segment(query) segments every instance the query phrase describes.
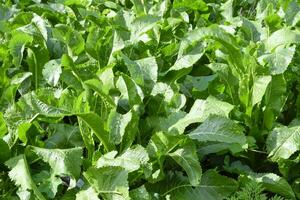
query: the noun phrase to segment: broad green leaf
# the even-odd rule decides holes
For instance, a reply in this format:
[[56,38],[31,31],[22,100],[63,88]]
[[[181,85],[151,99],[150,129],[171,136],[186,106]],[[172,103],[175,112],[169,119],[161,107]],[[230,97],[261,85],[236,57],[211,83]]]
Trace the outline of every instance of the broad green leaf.
[[[43,46],[39,45],[35,47],[31,47],[27,49],[27,58],[26,60],[29,66],[29,70],[32,74],[31,81],[32,79],[32,85],[34,85],[35,89],[38,89],[39,86],[42,85],[43,71],[44,66],[49,60],[49,54],[48,50]],[[49,83],[49,80],[46,79],[48,83]]]
[[300,39],[300,34],[299,32],[295,30],[291,30],[287,28],[283,28],[273,33],[272,34],[265,42],[265,46],[268,51],[272,51],[273,50],[277,47],[283,45],[285,46],[294,43],[299,43]]
[[268,155],[272,160],[277,161],[281,159],[287,159],[294,153],[300,149],[299,143],[300,135],[300,128],[299,126],[296,126],[292,127],[282,127],[276,128],[272,131],[268,137],[266,142],[269,155]]
[[67,175],[71,177],[76,179],[79,178],[80,173],[81,169],[82,159],[82,148],[78,147],[69,149],[46,149],[32,146],[31,148],[38,156],[42,158],[43,161],[49,164],[53,171],[53,174],[62,176]]
[[97,193],[105,200],[112,200],[110,199],[119,200],[129,200],[129,189],[127,180],[128,176],[128,172],[122,168],[120,167],[108,167],[98,168],[92,167],[82,174],[84,174],[84,176],[95,191]]
[[148,89],[152,89],[153,85],[156,83],[157,79],[158,67],[156,61],[154,57],[143,58],[143,59],[133,61],[123,54],[122,56],[125,63],[131,75],[131,76],[136,83]]
[[[18,107],[22,109],[25,119],[30,119],[37,115],[41,115],[49,117],[63,117],[63,116],[68,114],[69,112],[55,107],[48,104],[40,100],[36,94],[34,93],[29,93],[27,94],[22,96],[22,97],[18,102]],[[25,112],[26,110],[26,114]]]
[[178,55],[183,54],[181,51],[187,49],[187,47],[196,42],[205,40],[206,39],[212,39],[219,42],[229,51],[229,55],[231,56],[231,59],[240,59],[235,61],[237,62],[237,63],[242,61],[242,56],[238,49],[238,46],[233,37],[218,26],[217,25],[213,25],[213,26],[203,28],[199,28],[192,31],[187,35],[181,43],[181,50]]
[[256,104],[261,102],[264,95],[266,91],[267,87],[271,80],[271,76],[259,76],[254,82],[252,88],[252,106],[254,106]]
[[187,145],[182,148],[178,149],[175,151],[171,153],[169,153],[169,156],[171,156],[186,172],[189,178],[191,185],[198,185],[201,178],[202,172],[201,166],[200,166],[196,151],[196,148],[192,146],[194,145],[189,146]]
[[58,82],[59,82],[60,76],[62,72],[60,61],[61,60],[51,60],[45,64],[43,71],[43,76],[45,80],[46,80],[49,85],[53,86],[57,86]]
[[298,2],[294,0],[290,2],[289,3],[289,4],[286,10],[285,11],[285,16],[284,14],[285,20],[289,25],[294,26],[299,22],[300,18],[300,7],[298,3],[296,3]]
[[187,75],[182,86],[181,85],[182,89],[181,90],[185,91],[187,88],[189,91],[190,92],[197,91],[202,92],[206,90],[211,82],[215,80],[217,77],[217,75],[215,73],[214,75],[204,76],[193,76]]
[[191,139],[203,142],[211,141],[225,143],[237,143],[243,146],[246,144],[246,138],[243,132],[244,131],[242,127],[230,119],[223,117],[214,115],[205,120],[202,124],[193,131],[187,135],[191,138]]
[[275,75],[277,76],[272,76],[272,80],[269,84],[265,94],[265,102],[266,108],[264,111],[264,124],[270,131],[272,127],[274,122],[278,116],[278,115],[282,110],[287,98],[286,96],[287,88],[286,89],[287,84],[286,80],[284,76],[285,75]]
[[89,87],[90,88],[96,92],[98,93],[103,100],[104,101],[110,105],[108,106],[115,107],[115,104],[112,98],[107,94],[109,92],[104,90],[103,89],[103,85],[100,80],[95,79],[91,79],[89,80],[88,80],[84,82],[85,86]]
[[207,170],[202,176],[201,181],[199,185],[195,187],[189,184],[188,179],[180,173],[169,174],[166,180],[160,182],[153,186],[149,186],[149,191],[154,189],[154,191],[160,191],[161,196],[167,196],[171,199],[178,200],[188,200],[192,199],[209,200],[221,200],[227,197],[237,190],[238,186],[237,182],[235,180],[219,174],[214,170]]
[[28,138],[27,140],[28,135],[27,133],[30,128],[32,124],[29,122],[25,122],[21,124],[17,127],[17,131],[19,139],[25,144],[27,144]]
[[145,40],[143,41],[145,42],[149,39],[146,39],[142,36],[145,34],[156,26],[160,18],[156,16],[148,15],[143,15],[145,16],[138,17],[134,19],[130,25],[131,34],[130,39],[133,42],[131,43],[136,43],[141,40]]
[[147,191],[144,185],[142,186],[141,186],[138,188],[136,188],[130,191],[130,198],[133,200],[147,200],[151,199],[150,195]]
[[93,130],[95,134],[99,139],[102,143],[107,151],[112,150],[114,145],[109,141],[108,137],[109,137],[108,133],[105,129],[104,126],[104,122],[97,114],[93,113],[83,113],[81,114],[77,114],[77,116],[81,119]]
[[38,186],[38,190],[43,193],[47,195],[48,198],[54,198],[58,191],[58,186],[62,184],[63,184],[62,180],[54,174],[44,170],[40,172],[33,175],[32,177],[34,181],[35,182],[36,182]]
[[75,147],[81,147],[83,142],[82,141],[80,133],[78,126],[74,126],[65,124],[50,124],[48,130],[49,135],[47,140],[45,142],[45,147],[51,149],[57,149],[55,148],[65,149]]
[[32,23],[36,26],[40,33],[43,37],[46,42],[48,39],[48,35],[46,21],[45,23],[44,19],[39,16],[35,14],[34,13],[34,17],[32,19]]
[[37,188],[31,177],[28,164],[24,154],[20,155],[12,158],[5,163],[10,169],[9,176],[15,183],[19,188],[18,193],[20,199],[24,200],[29,198],[33,198],[30,196],[32,191],[36,199],[41,200],[45,200],[45,198],[40,192]]
[[188,174],[189,180],[192,185],[198,185],[201,177],[202,171],[200,164],[199,164],[195,145],[184,136],[179,136],[169,135],[162,132],[159,132],[152,136],[147,148],[150,157],[157,157],[160,165],[163,165],[164,157],[169,156],[175,160],[186,172]]
[[194,188],[190,186],[182,187],[178,188],[171,192],[171,198],[175,200],[186,200],[190,199],[209,200],[220,200],[236,191],[237,187],[237,184],[235,180],[218,174],[215,170],[210,170],[205,172],[202,176],[200,185]]
[[[108,63],[109,56],[113,56],[113,51],[118,51],[117,46],[116,48],[112,50],[112,48],[113,42],[117,42],[118,41],[112,41],[113,39],[111,26],[107,26],[103,25],[101,28],[94,26],[89,32],[85,45],[86,47],[86,51],[94,58],[99,61],[100,66],[104,66]],[[116,37],[115,34],[114,37]]]
[[295,51],[295,46],[288,47],[286,48],[283,46],[278,46],[272,53],[264,55],[263,55],[257,59],[261,63],[259,64],[266,65],[269,69],[270,73],[273,75],[280,74],[284,73],[287,69],[293,58]]
[[125,132],[129,124],[132,119],[132,112],[130,111],[127,113],[123,115],[117,112],[117,110],[112,110],[109,115],[108,119],[109,135],[109,139],[112,143],[116,144],[120,144],[125,134]]
[[96,166],[99,168],[104,167],[109,167],[113,166],[118,167],[122,167],[129,172],[132,172],[138,170],[141,166],[146,165],[149,160],[148,154],[146,150],[141,146],[137,146],[137,147],[129,149],[128,149],[123,153],[121,155],[117,156],[118,151],[112,151],[100,157],[100,158],[97,162]]
[[221,5],[221,10],[222,10],[221,14],[225,19],[226,20],[230,22],[232,21],[233,15],[233,0],[230,0],[226,2]]
[[81,191],[76,194],[76,200],[99,200],[97,192],[91,187],[87,188],[89,189],[83,190]]
[[126,75],[122,75],[124,76],[120,76],[116,84],[116,86],[119,90],[121,92],[121,96],[123,100],[124,99],[128,105],[132,107],[133,106],[141,103],[144,97],[144,95],[141,89],[131,78]]
[[10,52],[13,57],[13,64],[17,67],[19,67],[21,64],[23,57],[23,53],[25,49],[25,45],[31,43],[33,40],[34,39],[30,36],[26,34],[20,33],[16,32],[13,37],[10,41],[9,46]]
[[57,24],[53,30],[53,37],[54,37],[63,42],[70,48],[68,49],[71,57],[74,55],[78,55],[84,51],[85,44],[83,38],[79,32],[66,25],[61,24]]
[[[200,42],[196,44],[196,45],[192,47],[188,46],[184,43],[180,46],[179,53],[176,61],[174,64],[168,71],[177,71],[182,69],[191,67],[192,66],[201,58],[205,51],[205,49],[202,42]],[[182,49],[184,48],[189,48],[187,52],[187,49]],[[184,40],[183,42],[185,42]]]
[[240,144],[236,143],[218,143],[212,142],[210,143],[206,143],[208,144],[204,145],[198,150],[199,154],[199,155],[203,156],[215,153],[228,152],[228,149],[232,154],[236,154],[245,150],[243,148]]
[[172,113],[168,118],[164,119],[159,119],[161,122],[160,128],[165,131],[167,131],[171,133],[177,133],[181,134],[184,132],[185,128],[191,124],[205,121],[210,115],[217,115],[221,116],[228,117],[229,114],[233,107],[231,104],[224,102],[221,101],[212,96],[210,96],[205,100],[196,100],[190,110],[189,113],[185,114],[186,113],[180,112]]

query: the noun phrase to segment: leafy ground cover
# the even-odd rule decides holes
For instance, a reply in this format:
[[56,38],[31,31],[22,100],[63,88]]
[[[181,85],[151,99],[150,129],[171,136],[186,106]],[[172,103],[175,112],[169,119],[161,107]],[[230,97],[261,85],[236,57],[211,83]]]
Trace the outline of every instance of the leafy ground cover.
[[265,200],[300,199],[300,95],[300,48],[300,3],[296,0],[119,0],[112,1],[94,0],[1,0],[0,8],[0,199],[44,200],[48,199],[77,200],[157,200],[161,199],[178,200]]

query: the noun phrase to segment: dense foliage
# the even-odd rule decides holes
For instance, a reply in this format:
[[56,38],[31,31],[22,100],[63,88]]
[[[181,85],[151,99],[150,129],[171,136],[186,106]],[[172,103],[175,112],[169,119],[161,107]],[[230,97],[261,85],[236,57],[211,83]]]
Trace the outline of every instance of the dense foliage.
[[0,0],[0,199],[43,200],[47,199],[106,200],[157,200],[161,199],[180,200],[233,200],[300,199],[300,77],[300,3],[296,0],[79,0]]

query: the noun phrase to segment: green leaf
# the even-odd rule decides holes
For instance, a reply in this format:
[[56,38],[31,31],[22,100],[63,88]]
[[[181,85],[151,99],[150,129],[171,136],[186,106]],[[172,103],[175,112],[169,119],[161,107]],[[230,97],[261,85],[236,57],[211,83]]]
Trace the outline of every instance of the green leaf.
[[48,39],[48,35],[46,22],[39,16],[35,14],[34,13],[34,17],[32,19],[32,23],[36,26],[40,33],[43,37],[46,42]]
[[27,133],[29,129],[30,129],[32,124],[29,122],[25,122],[21,124],[20,124],[17,129],[19,139],[25,144],[27,144],[28,138],[27,140],[28,135]]
[[[300,39],[300,34],[298,31],[287,29],[289,28],[285,28],[278,30],[271,35],[265,42],[265,46],[268,51],[272,51],[273,50],[277,47],[283,45],[285,46],[294,43],[299,43]],[[285,35],[284,36],[284,37],[281,36]]]
[[199,183],[201,179],[202,171],[200,164],[199,166],[199,161],[197,155],[196,149],[191,142],[191,146],[187,145],[182,148],[178,149],[175,151],[171,153],[169,153],[169,156],[171,156],[186,172],[189,178],[189,183],[190,181],[191,185],[197,186]]
[[79,178],[80,173],[81,169],[82,159],[82,148],[78,147],[69,149],[47,149],[36,147],[31,146],[30,149],[34,152],[40,157],[41,157],[43,161],[49,164],[53,171],[53,174],[61,176],[67,175],[71,177],[76,179]]
[[107,151],[114,149],[114,146],[108,139],[109,136],[107,131],[105,130],[104,126],[104,122],[97,114],[93,113],[83,113],[81,114],[77,114],[77,116],[81,119],[93,130],[95,134],[99,139],[102,143]]
[[91,187],[87,188],[89,189],[83,190],[81,191],[76,194],[76,200],[99,200],[97,192]]
[[151,199],[150,195],[147,191],[144,185],[143,185],[138,188],[134,189],[130,191],[130,198],[133,200],[147,200]]
[[265,94],[267,87],[271,80],[271,76],[260,76],[258,77],[257,77],[253,84],[252,89],[252,106],[254,106],[256,104],[261,102],[263,97]]
[[38,86],[42,85],[43,71],[44,66],[49,60],[49,53],[45,46],[38,45],[37,47],[31,47],[27,49],[27,58],[26,60],[29,66],[29,71],[32,72],[32,78],[31,76],[32,84],[33,86],[34,84],[35,89],[38,89]]
[[[176,61],[173,66],[169,69],[168,68],[168,72],[173,71],[177,71],[182,69],[191,67],[201,58],[205,51],[205,49],[202,42],[197,43],[197,44],[192,47],[188,46],[187,47],[184,40],[183,43],[180,47],[178,56]],[[187,49],[182,49],[185,48]]]
[[179,200],[188,200],[192,199],[207,200],[221,200],[227,197],[237,190],[238,186],[235,180],[218,174],[215,170],[207,170],[202,176],[201,181],[199,186],[193,187],[189,185],[185,177],[179,174],[175,174],[167,183],[161,183],[164,185],[157,185],[163,188],[161,189],[167,190],[162,194],[166,195],[170,195],[170,199]]
[[137,41],[143,40],[143,35],[145,34],[156,26],[160,18],[156,16],[148,15],[143,15],[145,16],[138,17],[134,19],[130,25],[131,34],[130,39],[131,40],[133,44],[139,42]]
[[284,75],[275,75],[277,76],[272,76],[272,80],[269,84],[265,94],[265,102],[266,108],[264,112],[264,125],[270,130],[271,130],[274,122],[278,116],[278,115],[282,110],[287,98],[286,96],[287,88],[287,83],[285,79]]
[[96,164],[97,168],[114,166],[115,167],[122,167],[129,172],[132,172],[138,170],[141,166],[146,165],[149,160],[148,154],[146,150],[141,146],[137,146],[134,148],[128,149],[123,153],[121,155],[117,156],[118,151],[112,151],[100,157]]
[[116,144],[120,144],[122,141],[123,137],[125,134],[126,129],[132,118],[132,114],[133,113],[129,112],[123,115],[118,113],[116,110],[114,110],[110,112],[108,119],[109,135],[109,139],[112,143]]
[[144,97],[144,95],[141,89],[131,78],[124,74],[125,75],[120,76],[116,84],[116,86],[119,90],[121,93],[121,98],[128,102],[125,102],[132,107],[137,104],[140,104],[142,101]]
[[143,87],[148,89],[152,89],[153,85],[156,83],[158,74],[158,67],[156,61],[154,57],[143,58],[143,59],[133,61],[123,54],[122,53],[122,57],[128,69],[133,80],[138,84]]
[[62,149],[76,147],[81,147],[82,145],[82,141],[79,128],[76,126],[69,125],[65,124],[50,124],[48,130],[49,135],[47,140],[45,142],[45,147],[51,149],[59,148]]
[[30,43],[34,40],[33,39],[32,37],[28,35],[23,33],[18,33],[18,32],[14,34],[12,39],[10,41],[9,46],[10,52],[13,57],[13,64],[17,67],[19,67],[21,64],[23,57],[23,53],[25,49],[25,45]]
[[57,24],[53,30],[53,37],[54,37],[63,42],[69,47],[70,53],[69,51],[71,57],[74,55],[78,55],[84,51],[85,45],[84,40],[80,33],[72,28],[66,25],[61,24]]
[[53,86],[57,86],[58,82],[59,82],[60,76],[62,72],[60,61],[61,60],[51,60],[45,64],[43,71],[43,76],[45,80],[46,80],[49,85]]
[[100,194],[103,199],[106,200],[114,199],[119,200],[129,200],[129,189],[127,180],[128,176],[128,172],[122,168],[120,167],[108,167],[98,168],[90,167],[85,173],[84,171],[84,175],[87,180],[92,187],[96,192],[96,193]]
[[292,127],[283,127],[275,128],[270,134],[267,139],[266,143],[267,145],[268,155],[272,160],[277,161],[281,159],[287,159],[294,153],[300,149],[299,143],[300,133],[300,128],[299,126],[296,126]]
[[284,16],[285,20],[289,25],[294,26],[299,22],[300,18],[300,7],[298,3],[296,3],[298,2],[294,0],[290,2],[289,3],[289,4],[286,10],[285,9],[285,14]]
[[280,74],[284,73],[287,69],[292,60],[293,57],[295,52],[295,46],[284,48],[284,46],[278,46],[275,50],[275,51],[269,54],[263,55],[257,59],[262,65],[267,65],[271,74],[273,75]]
[[195,130],[188,134],[188,135],[191,139],[203,142],[211,141],[225,143],[237,143],[243,146],[246,144],[246,138],[243,132],[243,128],[239,125],[237,124],[233,121],[225,117],[217,116],[211,116],[198,127]]
[[34,175],[33,176],[33,180],[37,183],[39,191],[46,194],[48,198],[54,198],[58,191],[58,186],[62,184],[63,183],[61,179],[54,174],[50,174],[50,172],[44,170]]
[[176,199],[183,199],[181,200],[188,199],[193,199],[197,198],[201,200],[206,200],[210,199],[213,200],[222,199],[230,194],[237,189],[237,185],[235,181],[233,179],[223,176],[219,175],[216,171],[212,170],[209,170],[204,173],[202,177],[200,185],[194,189],[190,187],[184,187],[180,189],[173,191],[175,192],[170,195]]
[[158,124],[162,124],[161,129],[172,133],[177,133],[182,134],[187,126],[188,126],[193,123],[202,122],[206,120],[210,115],[217,115],[227,117],[233,108],[231,104],[221,101],[212,96],[210,96],[205,100],[196,100],[190,110],[189,113],[185,114],[180,112],[173,113],[166,119],[160,119],[161,123]]
[[184,136],[179,136],[169,135],[162,132],[159,132],[152,136],[147,148],[150,157],[156,157],[162,167],[165,156],[169,156],[175,160],[188,174],[189,180],[192,185],[198,185],[201,177],[202,171],[201,167],[199,163],[196,151],[195,145]]
[[31,197],[31,192],[33,192],[35,196],[38,200],[45,200],[45,198],[40,192],[37,188],[31,177],[28,164],[24,155],[22,154],[20,155],[12,158],[5,163],[11,170],[9,173],[9,176],[15,183],[19,188],[18,193],[20,199],[27,199]]

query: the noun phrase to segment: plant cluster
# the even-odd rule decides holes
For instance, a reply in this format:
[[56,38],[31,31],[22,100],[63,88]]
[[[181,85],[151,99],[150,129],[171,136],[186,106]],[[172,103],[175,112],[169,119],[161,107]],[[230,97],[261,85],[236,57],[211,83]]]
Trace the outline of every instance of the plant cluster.
[[0,0],[0,199],[43,200],[49,199],[66,200],[163,200],[267,200],[300,199],[300,193],[300,46],[300,0],[47,0]]

